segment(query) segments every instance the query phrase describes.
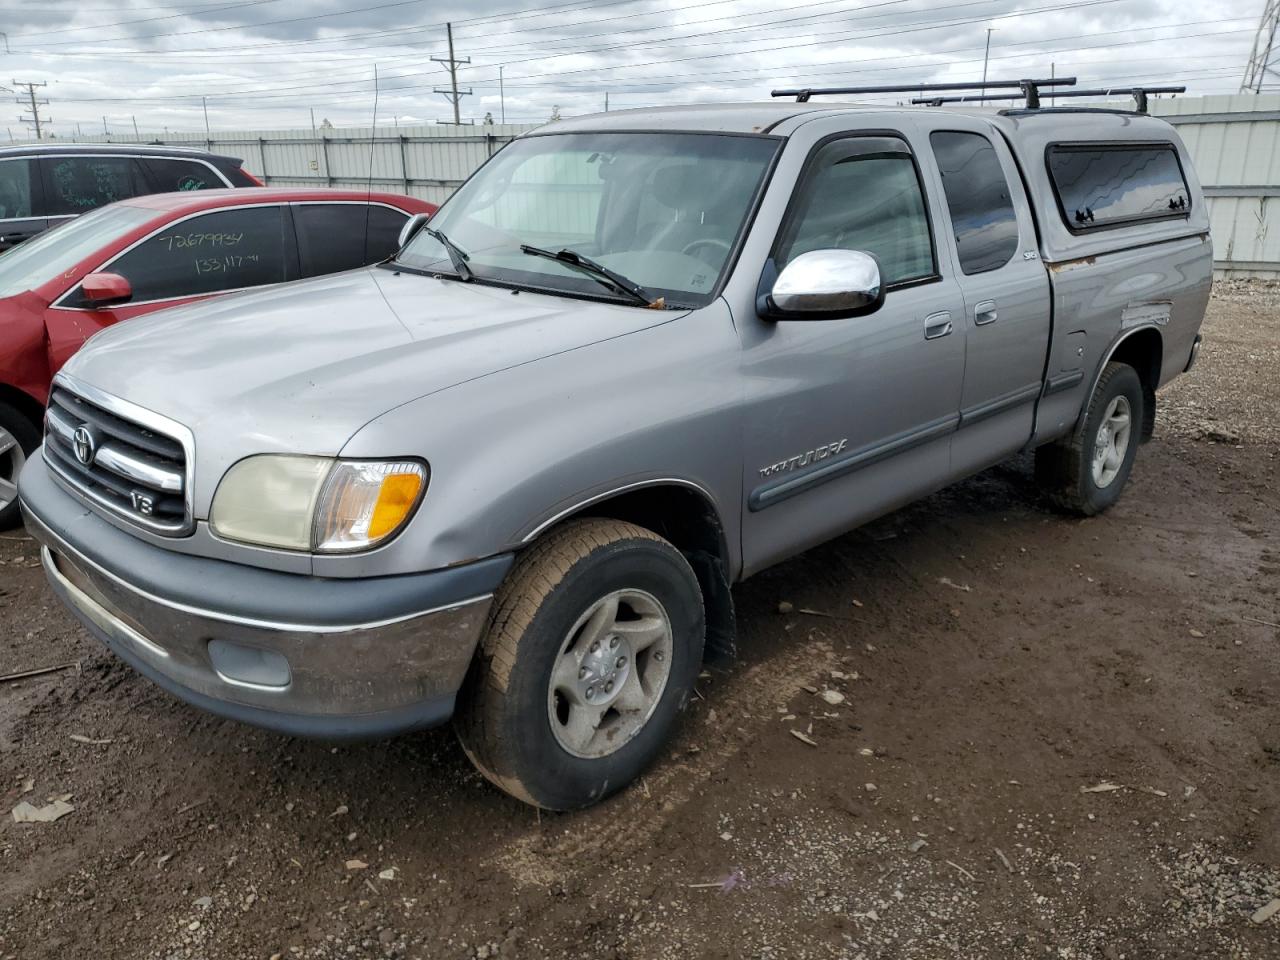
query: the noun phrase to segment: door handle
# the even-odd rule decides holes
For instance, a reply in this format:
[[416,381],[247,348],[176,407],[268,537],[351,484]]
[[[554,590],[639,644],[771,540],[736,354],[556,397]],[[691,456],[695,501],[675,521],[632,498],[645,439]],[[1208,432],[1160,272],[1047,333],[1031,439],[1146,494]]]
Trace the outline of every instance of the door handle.
[[926,340],[937,339],[952,334],[953,326],[950,311],[942,311],[926,316],[924,336]]
[[987,300],[977,304],[975,308],[975,325],[979,326],[994,323],[998,317],[995,300]]

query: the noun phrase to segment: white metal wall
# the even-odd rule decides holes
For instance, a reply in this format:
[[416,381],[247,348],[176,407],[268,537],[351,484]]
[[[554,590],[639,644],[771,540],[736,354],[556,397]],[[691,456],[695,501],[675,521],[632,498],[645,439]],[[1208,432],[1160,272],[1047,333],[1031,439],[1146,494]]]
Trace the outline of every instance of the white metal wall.
[[1174,124],[1190,151],[1209,204],[1216,267],[1220,276],[1280,278],[1280,94],[1166,98],[1152,101],[1152,112]]
[[[416,127],[326,130],[275,130],[166,135],[163,142],[196,146],[244,158],[246,168],[275,186],[355,186],[367,183],[370,175],[371,139],[373,183],[383,188],[404,192],[438,203],[446,199],[469,174],[503,144],[533,127],[519,125],[463,126],[428,125]],[[1210,207],[1216,266],[1221,275],[1280,277],[1280,95],[1153,98],[1150,111],[1176,125],[1191,153]],[[86,142],[157,142],[153,137],[98,137]]]
[[439,204],[498,148],[534,126],[522,125],[461,126],[427,125],[415,127],[347,128],[314,132],[310,130],[218,131],[209,136],[201,134],[170,134],[160,139],[153,136],[101,136],[83,138],[82,142],[161,143],[196,147],[244,159],[244,168],[274,186],[363,186],[371,181],[379,188],[410,194]]

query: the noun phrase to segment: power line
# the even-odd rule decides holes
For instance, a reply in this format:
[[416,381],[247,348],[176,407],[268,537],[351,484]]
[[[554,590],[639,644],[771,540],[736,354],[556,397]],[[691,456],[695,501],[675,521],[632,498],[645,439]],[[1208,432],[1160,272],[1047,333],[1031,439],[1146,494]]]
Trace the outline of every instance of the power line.
[[[89,30],[99,30],[122,26],[185,18],[194,15],[191,13],[175,13],[164,16],[151,17],[78,27],[67,27],[54,30],[29,33],[25,32],[15,34],[15,39],[24,40],[33,37],[42,37]],[[224,1],[222,5],[203,8],[198,13],[218,13],[241,8],[279,2],[279,0],[245,0],[229,4]]]
[[[1249,32],[1243,31],[1215,31],[1159,37],[1144,41],[1124,40],[1112,43],[1081,45],[1069,48],[1040,49],[991,57],[992,62],[1031,58],[1038,55],[1060,55],[1083,50],[1129,47],[1172,40],[1224,36]],[[717,58],[725,55],[712,53],[698,57],[669,59],[640,63],[588,68],[578,71],[553,71],[520,75],[515,80],[529,80],[544,77],[556,78],[553,86],[562,89],[568,87],[561,78],[570,73],[599,73],[608,71],[615,89],[629,81],[617,81],[616,71],[624,67],[665,66],[673,62]],[[777,77],[784,74],[776,69],[751,68],[716,71],[699,71],[697,75],[667,73],[662,85],[678,85],[693,79],[738,75]],[[898,70],[927,70],[963,66],[976,61],[965,59],[865,69],[847,69],[836,72],[842,75],[891,72]],[[290,90],[312,90],[312,85],[263,89],[220,97],[224,102],[239,97],[258,103],[274,99],[293,98],[299,95]],[[1130,33],[1128,29],[1039,39],[1005,44],[1005,49],[1021,46],[1041,47],[1045,44]],[[202,96],[198,94],[173,94],[155,97],[63,98],[74,102],[128,102],[139,100],[177,102]],[[366,96],[362,90],[334,92],[334,83],[325,84],[325,91],[331,101]],[[902,61],[908,59],[938,56],[932,52],[912,55],[896,54],[878,58],[859,58],[858,63],[869,63],[878,60]],[[383,93],[405,93],[424,89],[419,84],[409,84],[396,87],[383,87]],[[1159,25],[1150,29],[1169,29],[1224,21],[1214,20]],[[410,79],[425,75],[419,71],[391,76],[387,80]],[[844,65],[848,59],[810,64],[805,68]],[[514,83],[504,78],[505,85],[516,88],[547,86],[543,84]],[[981,48],[947,49],[939,53],[958,53]],[[497,85],[496,78],[472,83]],[[875,40],[890,34],[883,31],[871,36]],[[363,81],[338,81],[339,84],[363,83]],[[797,71],[788,71],[788,75],[798,76]],[[584,89],[598,89],[598,83]],[[894,32],[916,32],[908,29]],[[1068,7],[1088,4],[1067,4]]]
[[[871,33],[857,30],[828,35],[818,40],[746,50],[742,44],[787,38],[786,34],[772,33],[766,38],[725,40],[703,39],[730,33],[736,28],[723,28],[653,40],[584,48],[505,61],[503,66],[541,61],[680,43],[686,47],[732,48],[729,52],[702,54],[634,63],[612,64],[606,68],[594,67],[520,75],[517,79],[599,72],[603,69],[616,70],[772,52],[827,45],[839,41],[876,39],[952,27],[985,21],[984,16],[939,21],[935,19],[919,20]],[[1075,0],[1066,3],[1025,9],[1008,14],[1008,18],[1127,2],[1127,0]],[[75,102],[144,100],[153,101],[178,101],[195,97],[201,94],[167,94],[150,97],[139,96],[83,99]],[[260,101],[293,89],[311,89],[313,85],[304,85],[300,88],[274,88],[276,93],[259,89],[243,95]],[[974,5],[974,0],[947,4],[943,7],[960,8]],[[884,0],[861,9],[891,5],[905,0]],[[389,79],[405,79],[422,74],[403,74]],[[423,88],[415,86],[383,89],[402,90]],[[496,76],[484,78],[484,82],[496,82]],[[325,89],[332,90],[333,82],[326,82]],[[806,37],[813,33],[800,33]]]

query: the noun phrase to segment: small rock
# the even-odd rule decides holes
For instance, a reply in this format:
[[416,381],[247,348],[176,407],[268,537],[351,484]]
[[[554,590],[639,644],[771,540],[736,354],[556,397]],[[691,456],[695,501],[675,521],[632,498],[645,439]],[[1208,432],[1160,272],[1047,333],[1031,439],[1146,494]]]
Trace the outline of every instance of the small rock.
[[1191,637],[1199,639],[1205,638],[1206,634],[1199,630],[1192,627],[1189,632]]
[[211,896],[203,896],[194,900],[194,905],[203,909],[207,909],[212,906],[213,900]]
[[782,601],[778,604],[777,609],[778,613],[783,614],[788,614],[794,611],[794,605],[788,601]]
[[825,689],[818,695],[827,703],[833,705],[837,705],[844,702],[845,696],[840,692],[833,689]]
[[354,871],[367,869],[368,864],[358,859],[350,859],[345,862],[345,869]]
[[1255,924],[1261,924],[1265,923],[1273,916],[1280,912],[1280,897],[1272,900],[1252,914],[1251,921]]
[[922,838],[914,841],[908,845],[908,850],[912,853],[916,853],[928,845],[926,840]]
[[188,924],[187,929],[193,932],[199,929],[201,924],[199,920],[193,920]]
[[876,792],[878,788],[874,783],[867,782],[864,786],[865,792]]

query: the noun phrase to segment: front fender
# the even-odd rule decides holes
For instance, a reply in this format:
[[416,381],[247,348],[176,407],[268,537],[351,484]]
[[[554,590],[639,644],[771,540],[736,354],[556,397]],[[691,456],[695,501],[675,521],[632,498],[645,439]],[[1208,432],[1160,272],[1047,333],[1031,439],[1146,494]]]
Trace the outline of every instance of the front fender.
[[316,558],[315,575],[367,575],[433,569],[517,549],[560,518],[623,489],[666,483],[695,488],[712,503],[723,525],[733,576],[740,569],[741,425],[742,394],[738,345],[727,305],[720,301],[673,321],[511,368],[459,385],[391,411],[360,430],[341,452],[345,457],[423,456],[431,465],[431,480],[421,508],[405,533],[384,548],[359,557]]

